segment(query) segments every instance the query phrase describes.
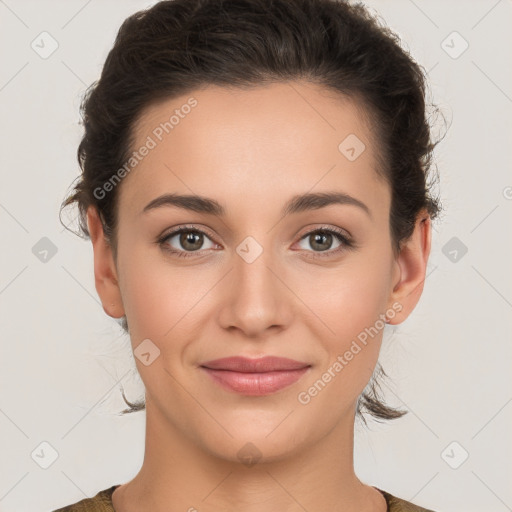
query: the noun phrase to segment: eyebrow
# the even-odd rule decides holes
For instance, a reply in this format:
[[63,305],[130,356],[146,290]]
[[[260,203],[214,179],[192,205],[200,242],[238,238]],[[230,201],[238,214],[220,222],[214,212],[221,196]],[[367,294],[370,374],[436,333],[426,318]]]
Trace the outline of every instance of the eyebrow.
[[[369,207],[361,201],[343,192],[327,192],[323,193],[309,193],[293,196],[284,206],[281,213],[283,217],[291,214],[318,209],[335,204],[356,206],[361,209],[371,218],[372,217]],[[164,194],[154,199],[144,207],[142,213],[158,208],[166,206],[172,206],[191,211],[222,217],[226,216],[226,209],[216,200],[202,196],[196,195]]]

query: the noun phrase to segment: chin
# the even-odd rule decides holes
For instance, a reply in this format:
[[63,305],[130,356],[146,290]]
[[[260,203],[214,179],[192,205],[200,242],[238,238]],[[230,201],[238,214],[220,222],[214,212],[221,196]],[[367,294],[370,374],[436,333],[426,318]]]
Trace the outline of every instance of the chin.
[[[303,452],[305,443],[315,441],[307,438],[307,431],[302,424],[299,428],[291,421],[291,417],[283,422],[288,413],[281,414],[272,422],[272,426],[261,428],[250,418],[237,424],[225,423],[231,436],[222,429],[217,429],[216,435],[212,436],[212,432],[204,432],[201,442],[203,449],[215,457],[233,463],[240,463],[249,467],[257,463],[267,463],[284,461],[296,452]],[[322,433],[315,429],[316,434],[321,437]]]

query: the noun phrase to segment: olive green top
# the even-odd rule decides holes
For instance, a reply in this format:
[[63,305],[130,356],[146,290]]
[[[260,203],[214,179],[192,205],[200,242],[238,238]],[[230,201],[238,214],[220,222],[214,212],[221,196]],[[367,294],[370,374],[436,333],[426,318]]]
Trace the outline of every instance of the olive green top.
[[[115,512],[112,503],[112,496],[113,492],[120,484],[98,492],[95,497],[85,499],[52,512]],[[385,491],[375,487],[385,498],[387,505],[387,512],[433,512],[432,510],[426,509],[412,503],[393,496]]]

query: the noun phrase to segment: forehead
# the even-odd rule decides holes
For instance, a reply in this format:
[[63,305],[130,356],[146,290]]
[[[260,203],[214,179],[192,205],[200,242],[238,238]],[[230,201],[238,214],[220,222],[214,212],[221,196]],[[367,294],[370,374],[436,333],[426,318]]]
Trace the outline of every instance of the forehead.
[[375,171],[378,164],[373,134],[369,129],[367,113],[359,103],[315,84],[300,82],[289,82],[246,88],[229,88],[211,85],[171,99],[163,100],[146,108],[133,127],[135,152],[145,145],[152,147],[126,177],[121,188],[121,203],[141,206],[159,194],[170,191],[205,194],[221,200],[234,194],[259,203],[311,190],[343,189],[370,202],[380,196],[385,185]]

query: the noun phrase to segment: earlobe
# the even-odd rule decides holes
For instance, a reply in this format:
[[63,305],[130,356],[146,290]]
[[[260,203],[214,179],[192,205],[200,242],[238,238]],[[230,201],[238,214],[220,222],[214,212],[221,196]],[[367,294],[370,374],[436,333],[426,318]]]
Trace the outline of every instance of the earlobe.
[[393,288],[390,298],[390,307],[394,304],[393,308],[399,312],[392,318],[388,320],[388,324],[398,324],[403,322],[415,308],[421,296],[426,276],[426,270],[431,247],[431,219],[427,212],[422,212],[417,218],[414,231],[410,238],[404,243],[396,262],[398,266],[398,279]]
[[94,258],[94,266],[95,286],[102,303],[103,308],[106,314],[114,318],[121,318],[125,313],[123,308],[115,263],[111,246],[106,239],[104,234],[102,222],[99,217],[97,209],[93,206],[89,206],[87,213],[87,223],[93,248]]

